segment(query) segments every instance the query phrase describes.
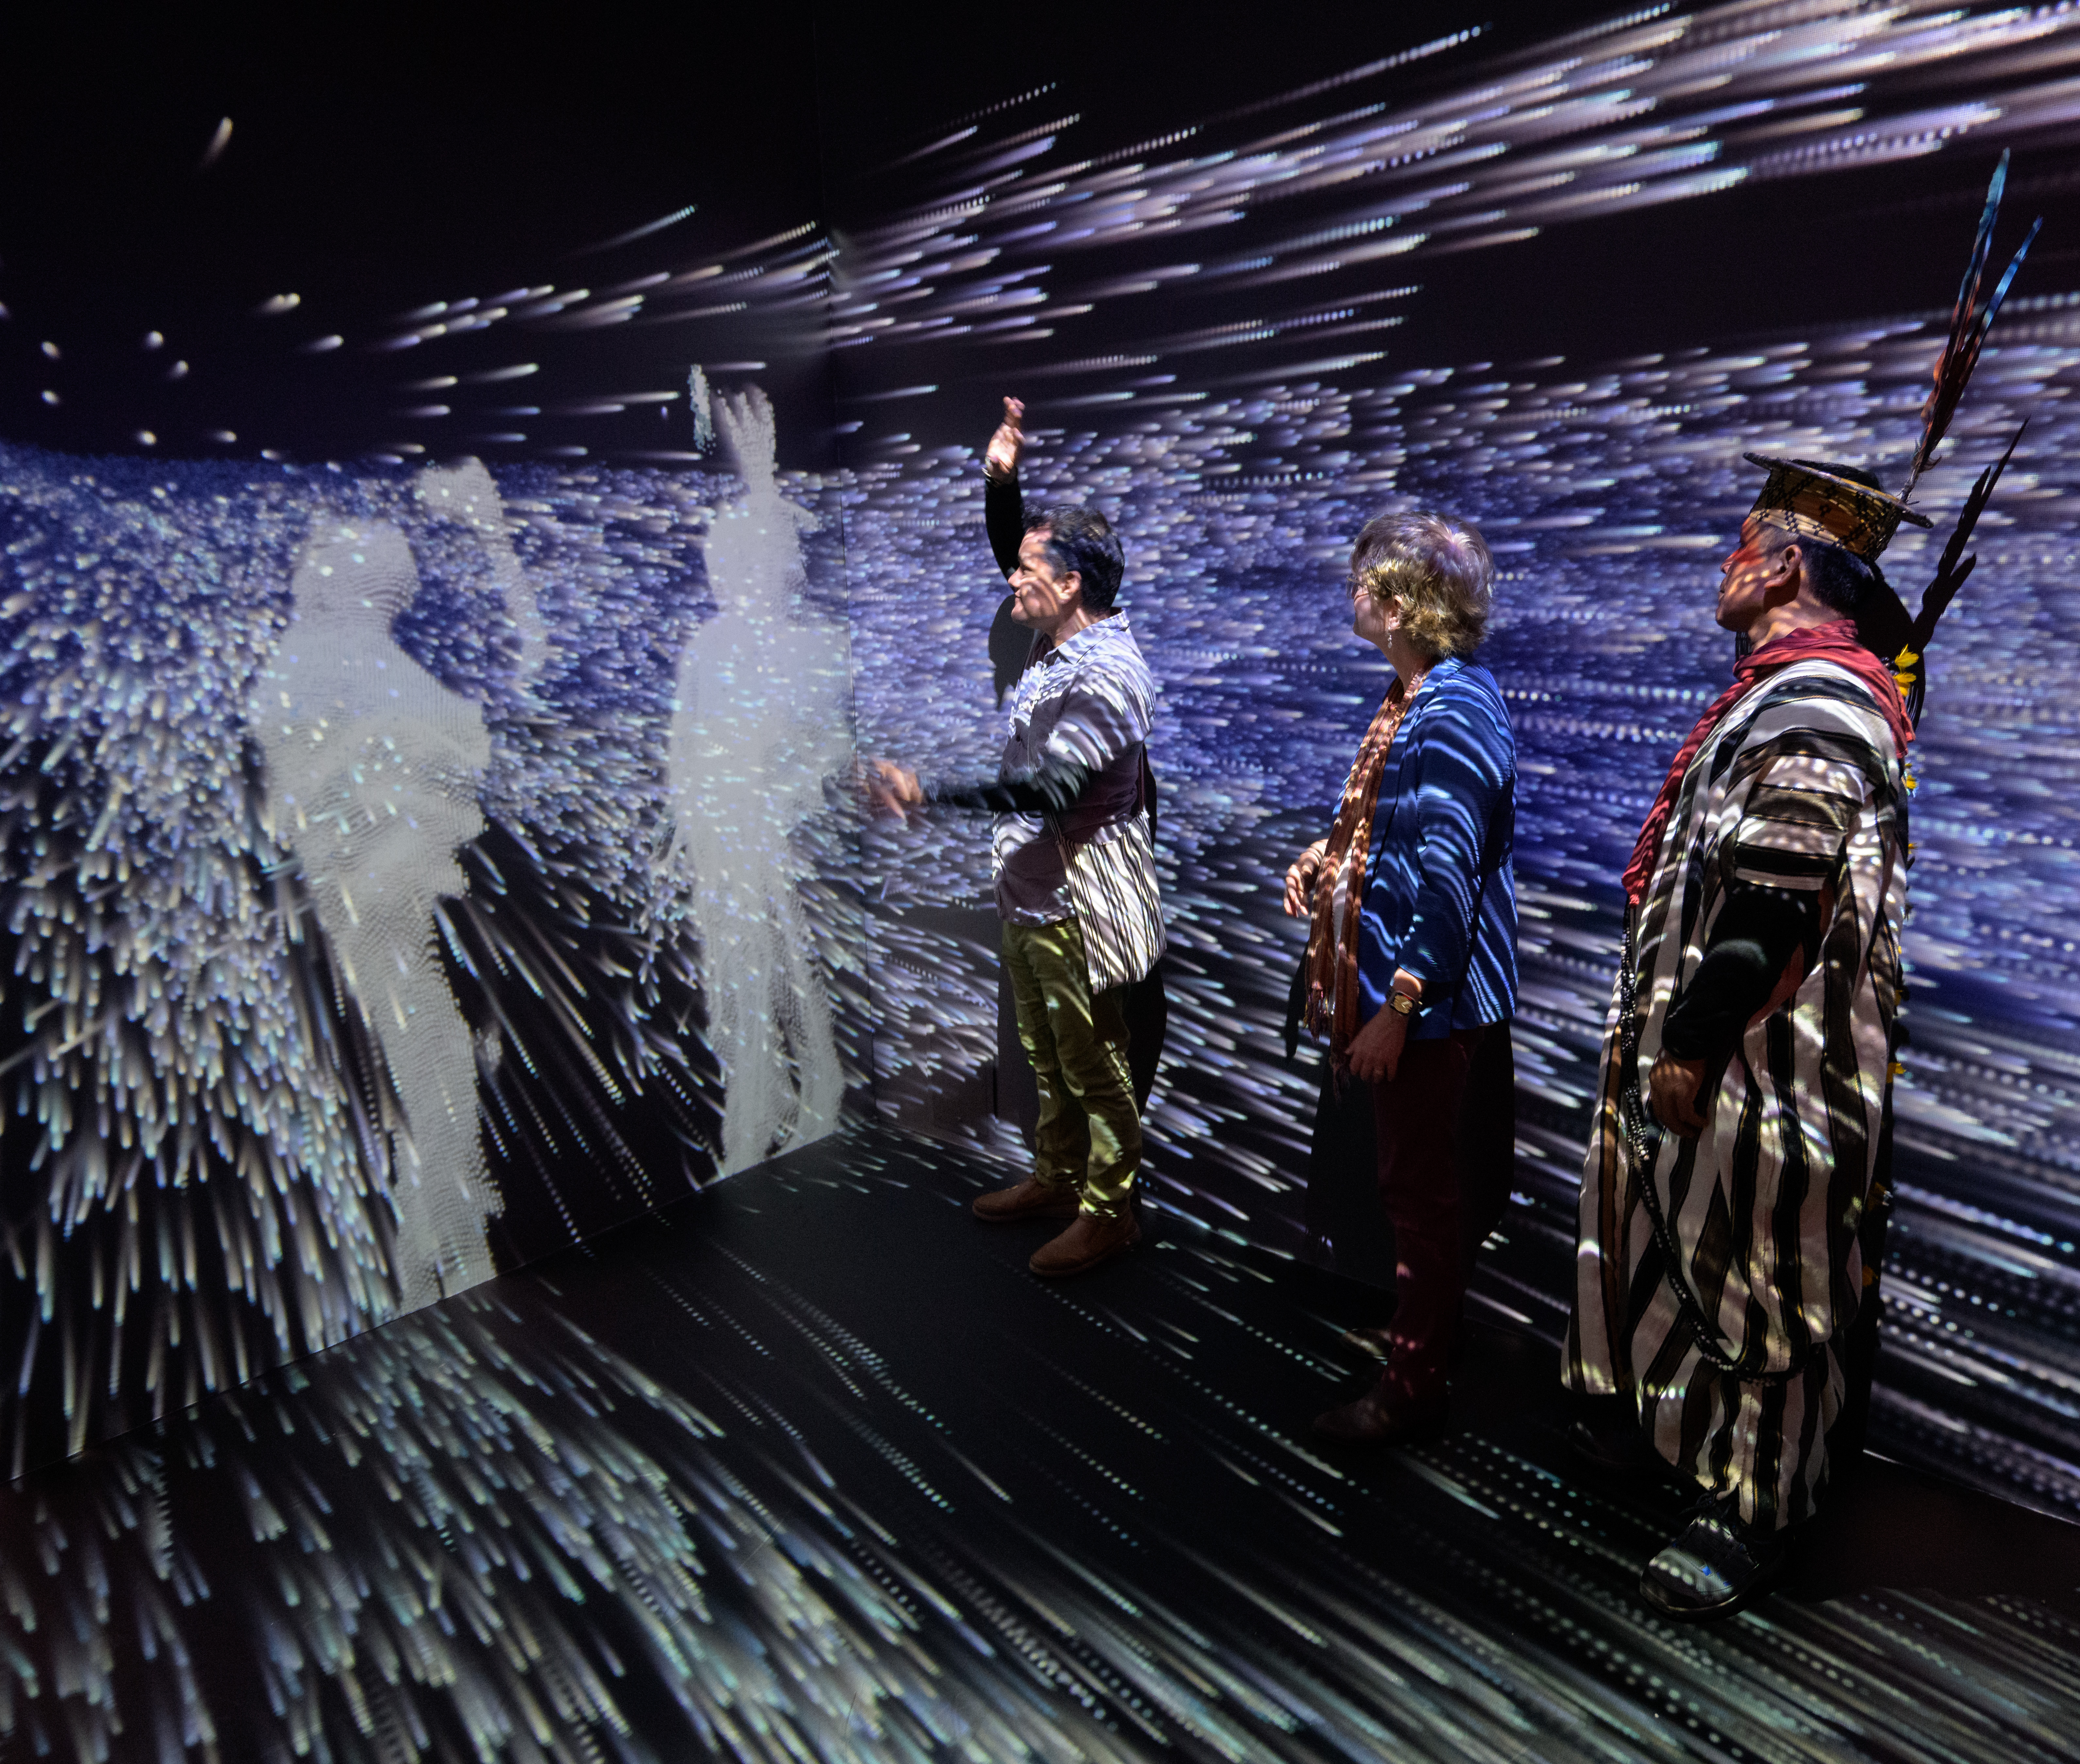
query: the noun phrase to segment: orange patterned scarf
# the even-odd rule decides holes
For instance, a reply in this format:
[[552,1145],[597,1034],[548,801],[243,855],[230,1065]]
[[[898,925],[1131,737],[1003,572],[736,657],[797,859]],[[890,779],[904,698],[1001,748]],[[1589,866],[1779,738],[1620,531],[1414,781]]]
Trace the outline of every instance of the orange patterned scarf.
[[[1388,753],[1409,702],[1396,677],[1369,726],[1349,773],[1315,886],[1306,966],[1309,987],[1302,1018],[1312,1034],[1329,1033],[1331,1056],[1340,1061],[1357,1029],[1360,912],[1377,800]],[[1340,896],[1343,903],[1341,936],[1336,936],[1336,907]]]

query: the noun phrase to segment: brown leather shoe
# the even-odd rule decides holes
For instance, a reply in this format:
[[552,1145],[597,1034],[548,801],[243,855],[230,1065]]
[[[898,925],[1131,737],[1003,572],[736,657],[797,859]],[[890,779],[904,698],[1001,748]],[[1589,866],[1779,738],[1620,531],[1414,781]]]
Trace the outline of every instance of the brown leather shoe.
[[1080,1211],[1068,1228],[1036,1252],[1028,1265],[1034,1274],[1045,1277],[1066,1277],[1089,1270],[1139,1243],[1142,1231],[1130,1208],[1118,1218],[1111,1220]]
[[1313,1431],[1319,1437],[1343,1443],[1364,1443],[1404,1446],[1424,1443],[1442,1435],[1446,1418],[1447,1399],[1441,1391],[1433,1398],[1412,1402],[1390,1391],[1384,1375],[1369,1391],[1355,1401],[1323,1412],[1314,1419]]
[[1027,1218],[1075,1218],[1080,1209],[1080,1197],[1075,1187],[1046,1184],[1030,1178],[1011,1187],[982,1195],[972,1203],[971,1210],[977,1217],[992,1222],[1003,1222]]

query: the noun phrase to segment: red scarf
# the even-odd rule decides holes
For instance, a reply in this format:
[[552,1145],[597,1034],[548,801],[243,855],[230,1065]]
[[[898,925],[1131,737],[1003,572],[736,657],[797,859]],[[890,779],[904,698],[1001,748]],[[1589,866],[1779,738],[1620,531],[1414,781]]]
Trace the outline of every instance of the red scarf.
[[1637,905],[1643,898],[1657,863],[1663,840],[1684,776],[1692,760],[1725,717],[1757,685],[1787,666],[1810,659],[1827,659],[1854,673],[1870,690],[1890,725],[1897,751],[1903,756],[1914,731],[1891,668],[1857,639],[1854,620],[1844,618],[1791,632],[1765,643],[1735,662],[1735,683],[1706,710],[1680,750],[1645,821],[1623,881],[1629,903]]

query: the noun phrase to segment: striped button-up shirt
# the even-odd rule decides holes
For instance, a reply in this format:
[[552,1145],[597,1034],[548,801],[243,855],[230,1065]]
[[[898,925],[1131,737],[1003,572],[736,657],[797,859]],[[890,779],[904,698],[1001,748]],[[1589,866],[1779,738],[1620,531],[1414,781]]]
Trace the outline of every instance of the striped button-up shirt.
[[[1142,751],[1151,726],[1155,685],[1125,612],[1114,610],[1058,645],[1038,645],[1012,696],[1000,781],[1012,787],[1083,774],[1088,781],[1055,819],[1062,835],[1073,841],[1101,844],[1113,837],[1136,811]],[[1062,842],[1042,813],[1022,809],[999,813],[992,828],[996,899],[1001,917],[1024,925],[1058,923],[1072,917]]]

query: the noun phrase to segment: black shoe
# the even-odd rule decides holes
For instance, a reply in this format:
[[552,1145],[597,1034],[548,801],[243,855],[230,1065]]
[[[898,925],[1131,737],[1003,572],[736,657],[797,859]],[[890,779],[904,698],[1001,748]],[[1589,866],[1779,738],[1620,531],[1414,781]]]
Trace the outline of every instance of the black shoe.
[[1707,1622],[1732,1616],[1767,1594],[1782,1577],[1789,1560],[1787,1531],[1762,1532],[1740,1520],[1734,1497],[1711,1498],[1700,1506],[1683,1532],[1646,1564],[1638,1589],[1644,1602],[1666,1617],[1680,1622]]

